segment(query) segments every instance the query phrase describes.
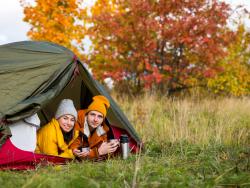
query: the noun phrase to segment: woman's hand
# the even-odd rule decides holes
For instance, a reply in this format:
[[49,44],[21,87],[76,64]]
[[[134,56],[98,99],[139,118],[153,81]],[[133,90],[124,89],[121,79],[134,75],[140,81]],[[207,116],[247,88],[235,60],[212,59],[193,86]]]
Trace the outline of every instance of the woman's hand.
[[100,155],[104,155],[110,153],[114,153],[117,149],[119,145],[117,143],[111,142],[103,142],[98,149],[99,156]]
[[82,158],[80,157],[84,157],[88,156],[90,151],[81,151],[78,149],[73,149],[73,154],[76,156]]

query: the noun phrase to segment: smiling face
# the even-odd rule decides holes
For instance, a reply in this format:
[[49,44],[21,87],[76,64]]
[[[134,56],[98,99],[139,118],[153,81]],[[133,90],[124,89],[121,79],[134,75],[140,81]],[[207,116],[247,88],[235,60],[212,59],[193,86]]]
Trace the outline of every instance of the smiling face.
[[57,119],[59,123],[59,124],[63,131],[68,132],[69,132],[73,129],[75,122],[75,117],[72,115],[66,114],[68,115],[64,115]]
[[101,125],[104,120],[104,118],[103,114],[97,111],[90,111],[89,113],[88,111],[87,117],[87,121],[89,126],[93,128],[97,128],[100,124]]

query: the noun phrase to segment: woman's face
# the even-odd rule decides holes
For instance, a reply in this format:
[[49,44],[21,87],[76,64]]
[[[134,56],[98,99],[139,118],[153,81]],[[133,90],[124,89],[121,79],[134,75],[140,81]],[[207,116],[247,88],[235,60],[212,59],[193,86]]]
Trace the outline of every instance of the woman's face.
[[60,119],[57,119],[59,123],[59,124],[63,131],[68,132],[69,132],[73,129],[75,122],[75,117],[72,115],[66,114],[68,115],[64,115],[59,118]]

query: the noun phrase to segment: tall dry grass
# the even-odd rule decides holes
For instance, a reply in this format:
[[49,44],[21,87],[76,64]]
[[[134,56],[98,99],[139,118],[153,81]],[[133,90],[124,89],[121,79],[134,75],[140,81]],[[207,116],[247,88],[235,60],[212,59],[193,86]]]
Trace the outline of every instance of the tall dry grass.
[[170,98],[163,96],[152,95],[146,94],[143,96],[132,98],[122,95],[113,94],[113,96],[120,105],[130,121],[132,123],[144,142],[148,142],[153,140],[157,142],[178,142],[183,141],[195,144],[206,144],[213,143],[231,145],[231,144],[250,145],[250,98],[210,98],[198,99],[198,97],[188,97],[180,99]]
[[197,97],[193,97],[181,99],[172,99],[162,96],[145,94],[147,95],[135,98],[130,98],[126,96],[114,95],[116,99],[141,137],[146,146],[144,150],[134,155],[130,155],[126,161],[119,157],[110,159],[104,162],[98,162],[84,161],[80,162],[74,161],[64,166],[51,166],[44,168],[38,166],[37,170],[33,171],[18,172],[12,171],[0,171],[0,186],[5,187],[86,187],[157,187],[206,187],[210,188],[219,187],[250,187],[250,162],[249,147],[250,115],[250,103],[249,99],[236,99],[232,98],[212,99],[200,99]]

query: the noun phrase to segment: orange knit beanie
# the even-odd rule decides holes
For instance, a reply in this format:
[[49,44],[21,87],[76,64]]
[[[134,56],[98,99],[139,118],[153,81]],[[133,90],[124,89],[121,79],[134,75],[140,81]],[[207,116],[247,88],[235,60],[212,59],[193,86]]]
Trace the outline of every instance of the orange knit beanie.
[[87,113],[90,111],[97,111],[103,114],[104,118],[105,116],[106,118],[107,110],[110,106],[110,104],[107,98],[101,95],[96,95],[98,96],[95,96],[91,99],[93,99],[92,103],[88,106]]

